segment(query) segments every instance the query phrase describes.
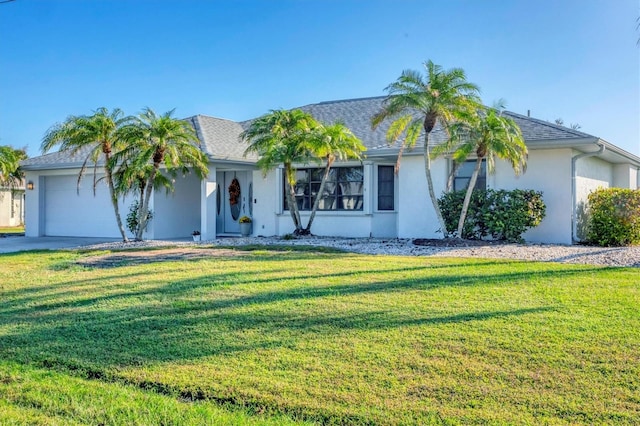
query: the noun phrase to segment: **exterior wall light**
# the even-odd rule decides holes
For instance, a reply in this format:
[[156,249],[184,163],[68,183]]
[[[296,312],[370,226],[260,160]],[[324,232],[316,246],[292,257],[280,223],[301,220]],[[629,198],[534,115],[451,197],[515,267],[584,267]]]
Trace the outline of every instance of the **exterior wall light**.
[[27,189],[29,190],[33,190],[34,188],[34,183],[31,181],[30,180],[27,184]]

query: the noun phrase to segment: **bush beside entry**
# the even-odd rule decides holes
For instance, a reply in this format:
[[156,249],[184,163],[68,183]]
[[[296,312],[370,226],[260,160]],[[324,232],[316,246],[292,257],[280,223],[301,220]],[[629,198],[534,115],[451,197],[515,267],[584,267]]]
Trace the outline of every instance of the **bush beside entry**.
[[[543,201],[541,191],[527,190],[494,190],[490,189],[485,191],[473,191],[468,213],[461,237],[468,239],[481,239],[490,236],[494,239],[512,242],[523,242],[522,234],[530,228],[538,226],[546,214],[546,206]],[[466,190],[444,193],[438,201],[442,210],[448,233],[456,231]]]
[[[134,200],[130,206],[128,216],[127,214],[126,221],[128,230],[135,236],[137,234],[139,226],[139,221],[138,217],[139,209],[139,204],[138,200]],[[153,217],[153,211],[148,209],[147,214],[147,219],[145,225],[145,232],[147,228]]]
[[613,246],[640,245],[640,189],[636,190],[616,188],[601,188],[589,194],[587,209],[587,241],[592,244],[602,246]]

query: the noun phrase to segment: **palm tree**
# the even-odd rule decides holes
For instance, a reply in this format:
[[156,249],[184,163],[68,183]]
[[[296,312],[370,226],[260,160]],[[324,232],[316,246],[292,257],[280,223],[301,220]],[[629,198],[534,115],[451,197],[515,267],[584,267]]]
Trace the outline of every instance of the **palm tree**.
[[336,123],[329,126],[321,126],[318,130],[317,136],[312,139],[312,145],[311,150],[316,157],[324,159],[326,163],[320,185],[314,201],[308,223],[302,234],[309,235],[311,227],[321,200],[329,173],[332,166],[336,160],[362,159],[362,152],[367,149],[358,138],[342,123]]
[[200,150],[198,138],[192,126],[186,121],[173,118],[174,109],[162,115],[157,115],[151,108],[146,108],[126,130],[125,138],[128,142],[121,152],[116,156],[117,162],[122,165],[118,172],[123,176],[125,182],[137,183],[138,188],[142,187],[140,205],[138,215],[138,228],[135,237],[136,241],[141,241],[143,233],[147,225],[150,199],[155,187],[159,182],[163,182],[168,189],[172,189],[173,185],[171,181],[160,178],[160,168],[164,167],[168,176],[175,177],[180,171],[184,176],[192,169],[200,179],[204,178],[208,173],[208,160],[205,154]]
[[289,190],[285,192],[290,214],[294,223],[296,236],[305,233],[301,220],[296,200],[295,186],[296,182],[294,163],[307,163],[315,158],[310,145],[311,139],[317,136],[320,125],[310,114],[297,109],[295,110],[273,110],[251,122],[250,126],[240,135],[240,140],[248,142],[249,146],[245,149],[245,156],[249,153],[257,153],[259,157],[257,165],[265,174],[282,164],[284,168],[285,179]]
[[435,193],[431,173],[431,163],[432,159],[430,141],[430,136],[438,121],[445,130],[453,122],[470,120],[479,102],[479,88],[474,84],[467,82],[465,73],[460,67],[447,70],[429,60],[425,64],[426,76],[415,70],[405,70],[398,79],[385,89],[388,93],[381,111],[372,118],[372,126],[376,129],[386,118],[393,120],[387,132],[387,140],[394,142],[404,135],[396,167],[397,171],[404,147],[414,147],[419,136],[424,132],[424,149],[425,171],[430,199],[435,211],[440,228],[446,237],[446,226]]
[[102,107],[95,111],[93,115],[69,116],[65,122],[56,124],[48,130],[43,139],[41,149],[45,154],[58,144],[61,151],[68,150],[73,155],[81,151],[86,154],[78,176],[78,187],[89,162],[94,163],[94,195],[97,182],[96,175],[97,163],[103,158],[105,176],[118,227],[124,242],[128,241],[119,211],[118,200],[114,187],[112,162],[110,161],[113,153],[120,149],[122,142],[122,131],[131,121],[133,117],[125,116],[119,108],[109,112],[106,108]]
[[[495,173],[495,157],[509,161],[516,175],[523,173],[526,169],[528,151],[520,129],[513,120],[502,115],[502,110],[494,108],[484,108],[473,123],[458,123],[451,128],[451,137],[448,146],[456,146],[453,156],[454,161],[458,163],[464,162],[470,154],[475,152],[476,158],[476,163],[467,188],[457,229],[456,236],[461,238],[471,198],[483,160],[486,160],[488,174]],[[443,146],[439,150],[448,149]]]
[[[127,217],[127,225],[130,231],[136,235],[140,224],[138,214],[143,201],[148,178],[151,173],[154,165],[149,163],[135,165],[129,164],[125,158],[120,163],[114,175],[114,181],[116,193],[123,196],[129,194],[133,194],[137,197],[130,207],[130,211],[135,208],[134,223],[132,227],[129,214]],[[154,186],[156,188],[165,187],[167,194],[173,189],[172,180],[161,173],[157,173],[155,177]],[[116,165],[120,159],[120,155],[116,154],[112,159]],[[151,216],[151,212],[147,211],[147,226]]]
[[0,146],[0,186],[5,186],[11,188],[18,187],[23,181],[24,174],[20,168],[20,161],[28,158],[24,149],[15,149],[10,146]]

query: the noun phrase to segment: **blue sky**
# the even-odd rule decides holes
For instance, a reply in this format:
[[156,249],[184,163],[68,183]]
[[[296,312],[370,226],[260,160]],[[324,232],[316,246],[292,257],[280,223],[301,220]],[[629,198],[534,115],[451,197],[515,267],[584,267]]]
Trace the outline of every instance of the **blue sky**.
[[0,5],[0,143],[27,148],[31,156],[38,155],[41,138],[50,126],[72,114],[87,114],[101,106],[118,107],[131,115],[148,106],[160,113],[175,108],[178,117],[202,114],[238,120],[256,117],[271,109],[295,107],[322,101],[384,95],[384,88],[406,69],[419,69],[428,58],[446,68],[462,67],[470,80],[480,86],[486,105],[500,98],[506,99],[508,110],[551,121],[561,116],[567,124],[579,123],[582,131],[598,136],[640,156],[640,63],[636,20],[640,13],[638,0],[447,0],[385,0],[280,0],[276,1],[114,0],[20,0]]

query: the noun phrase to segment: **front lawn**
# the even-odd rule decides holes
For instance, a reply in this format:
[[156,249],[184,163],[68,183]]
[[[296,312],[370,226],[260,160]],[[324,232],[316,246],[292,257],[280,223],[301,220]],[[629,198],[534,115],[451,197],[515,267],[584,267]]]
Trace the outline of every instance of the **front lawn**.
[[24,226],[4,227],[0,226],[0,236],[5,235],[15,235],[24,234],[25,230]]
[[144,264],[122,260],[101,265],[88,258],[109,253],[39,252],[0,255],[0,424],[193,424],[284,423],[288,420],[340,424],[542,424],[640,423],[640,270],[494,260],[380,256],[261,248],[257,250],[182,260],[166,260]]

